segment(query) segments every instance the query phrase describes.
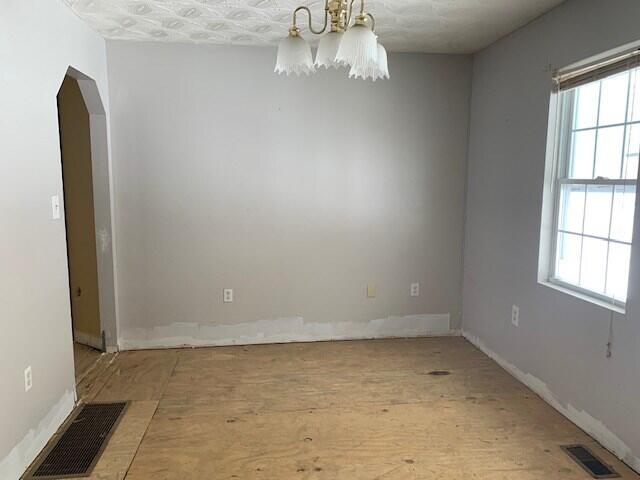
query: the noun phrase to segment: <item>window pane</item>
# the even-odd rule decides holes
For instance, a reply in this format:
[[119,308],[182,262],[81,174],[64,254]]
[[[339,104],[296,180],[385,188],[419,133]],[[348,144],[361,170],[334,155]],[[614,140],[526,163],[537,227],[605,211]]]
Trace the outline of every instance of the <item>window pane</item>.
[[586,289],[599,293],[604,293],[607,262],[607,241],[584,237],[583,240],[580,282],[580,286]]
[[596,159],[596,163],[594,177],[600,177],[612,179],[620,178],[622,154],[623,146],[624,126],[598,129]]
[[627,71],[623,73],[610,77],[602,81],[602,87],[600,100],[599,126],[623,123],[625,122],[626,114],[629,75]]
[[626,302],[629,272],[630,255],[631,247],[627,245],[611,243],[609,247],[609,254],[607,276],[607,283],[606,294],[614,299]]
[[559,279],[572,284],[577,285],[579,281],[580,271],[581,243],[581,237],[577,235],[563,233],[559,233],[556,254],[556,267],[555,276]]
[[636,180],[638,176],[638,160],[640,148],[640,125],[629,125],[627,128],[627,138],[625,141],[625,152],[622,178],[631,179]]
[[597,118],[599,94],[599,82],[590,84],[580,87],[575,90],[576,102],[576,106],[574,124],[574,129],[580,129],[584,128],[595,127],[597,123]]
[[608,238],[609,233],[610,223],[613,188],[612,186],[591,185],[587,187],[585,212],[584,231],[585,234]]
[[627,242],[631,243],[632,239],[634,215],[636,196],[636,185],[619,186],[615,187],[613,202],[613,207],[610,237],[615,240]]
[[585,200],[586,189],[584,185],[562,185],[561,199],[560,204],[559,229],[582,234]]
[[573,137],[572,151],[569,174],[569,178],[576,178],[589,179],[593,178],[593,168],[595,141],[595,129],[586,131],[574,132]]

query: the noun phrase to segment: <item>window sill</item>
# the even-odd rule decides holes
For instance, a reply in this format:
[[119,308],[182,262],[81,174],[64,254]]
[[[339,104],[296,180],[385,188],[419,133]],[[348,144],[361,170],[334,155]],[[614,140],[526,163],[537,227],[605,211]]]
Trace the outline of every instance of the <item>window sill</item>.
[[572,289],[550,281],[538,281],[539,284],[574,297],[619,314],[626,315],[626,308],[610,303],[606,301]]

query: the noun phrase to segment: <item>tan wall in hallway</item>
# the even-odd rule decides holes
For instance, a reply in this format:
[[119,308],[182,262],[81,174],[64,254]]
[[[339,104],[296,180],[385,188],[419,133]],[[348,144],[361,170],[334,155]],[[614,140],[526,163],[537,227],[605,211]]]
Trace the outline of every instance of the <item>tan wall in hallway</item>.
[[58,96],[61,137],[62,165],[64,184],[64,198],[71,293],[71,302],[74,331],[100,339],[100,327],[94,210],[89,115],[78,84],[74,78],[66,76]]

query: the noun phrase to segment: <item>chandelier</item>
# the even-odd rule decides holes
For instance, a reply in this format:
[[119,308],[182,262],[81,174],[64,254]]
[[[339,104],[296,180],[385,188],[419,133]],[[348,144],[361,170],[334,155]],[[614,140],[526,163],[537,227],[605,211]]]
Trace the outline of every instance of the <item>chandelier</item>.
[[[335,68],[345,67],[349,69],[349,78],[375,79],[389,79],[386,49],[377,40],[375,33],[375,19],[369,12],[365,12],[364,0],[360,0],[360,11],[352,20],[353,6],[356,0],[325,0],[323,27],[319,31],[313,28],[310,8],[303,6],[297,7],[293,13],[293,21],[287,37],[281,41],[278,48],[275,72],[300,75],[314,73],[318,67]],[[303,10],[307,13],[309,32],[319,35],[330,29],[321,39],[317,49],[315,63],[313,60],[310,45],[303,39],[297,26],[297,13]]]

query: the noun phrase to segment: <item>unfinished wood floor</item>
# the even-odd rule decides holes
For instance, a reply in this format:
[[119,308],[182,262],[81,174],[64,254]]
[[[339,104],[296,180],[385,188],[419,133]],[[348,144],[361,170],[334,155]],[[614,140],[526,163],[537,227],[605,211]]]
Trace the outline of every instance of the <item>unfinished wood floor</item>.
[[[589,437],[462,338],[419,339],[338,342],[127,352],[104,357],[78,387],[79,397],[86,401],[133,400],[92,475],[97,479],[328,479],[397,480],[401,479],[580,480],[591,478],[560,451],[560,444],[585,443],[629,480],[639,478]],[[449,371],[450,375],[429,375],[434,370]]]
[[79,382],[99,358],[102,352],[98,350],[76,342],[73,343],[74,355],[74,361],[76,382]]

